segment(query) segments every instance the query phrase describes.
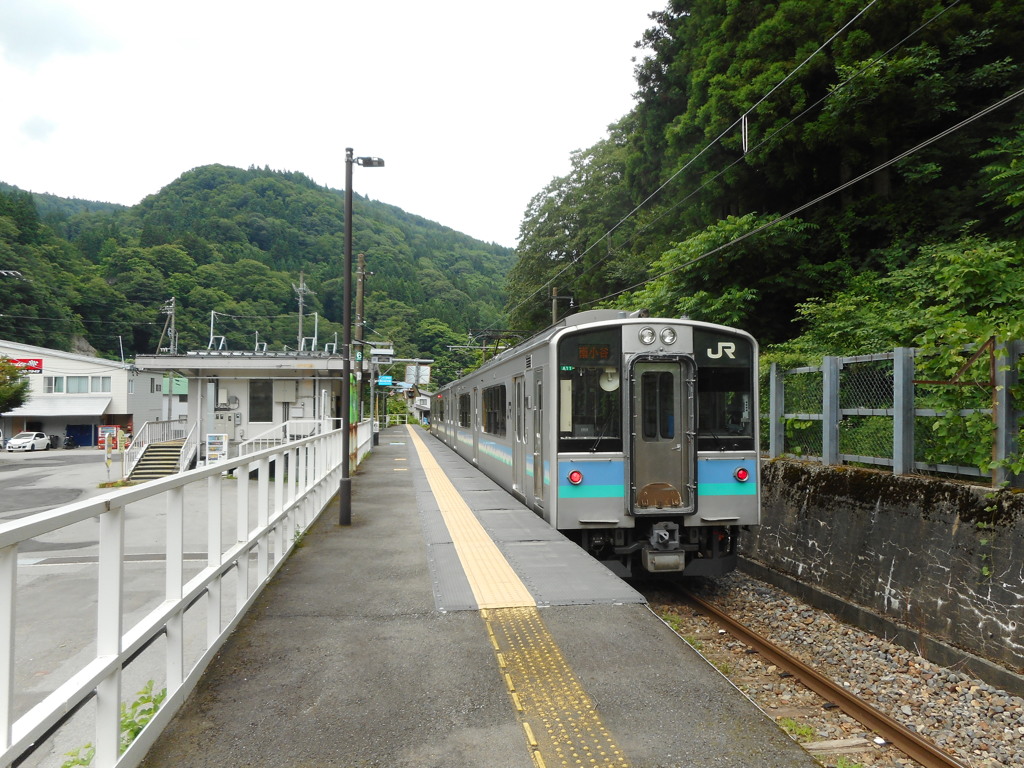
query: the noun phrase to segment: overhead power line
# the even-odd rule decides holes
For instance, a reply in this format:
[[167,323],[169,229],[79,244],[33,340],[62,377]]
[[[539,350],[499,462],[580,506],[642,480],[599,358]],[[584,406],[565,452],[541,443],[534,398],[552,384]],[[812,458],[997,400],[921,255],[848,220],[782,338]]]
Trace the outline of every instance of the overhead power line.
[[699,262],[736,244],[752,236],[760,233],[831,197],[927,147],[1024,95],[1024,88],[1012,93],[964,120],[854,178],[770,221],[726,243],[716,247],[688,261],[638,283],[588,303],[595,303],[612,298],[635,289]]
[[[742,123],[749,114],[848,28],[874,4],[872,0],[773,87],[756,101],[744,114],[708,143],[598,239],[530,294],[513,307],[512,312],[522,307],[548,288],[603,240],[607,239],[621,226],[654,200],[666,187],[712,147]],[[865,64],[855,73],[777,129],[760,140],[752,149],[756,150],[802,119],[810,112],[871,70],[895,51],[962,1],[953,0],[888,49]],[[644,231],[697,194],[743,160],[741,155],[649,222],[641,231]],[[581,306],[595,304],[634,289],[628,288],[598,299],[581,302]],[[591,265],[591,270],[606,260],[615,252],[609,249],[609,253]],[[824,199],[839,191],[838,189],[824,195],[819,199]],[[885,164],[872,171],[868,171],[868,175],[884,168]],[[814,201],[796,210],[802,210],[813,205]],[[658,278],[654,277],[641,282],[638,286]],[[791,213],[776,220],[781,221],[795,213]],[[893,163],[902,158],[894,158]],[[571,281],[579,280],[578,276]],[[908,151],[915,152],[917,148]],[[932,138],[938,140],[940,136]]]

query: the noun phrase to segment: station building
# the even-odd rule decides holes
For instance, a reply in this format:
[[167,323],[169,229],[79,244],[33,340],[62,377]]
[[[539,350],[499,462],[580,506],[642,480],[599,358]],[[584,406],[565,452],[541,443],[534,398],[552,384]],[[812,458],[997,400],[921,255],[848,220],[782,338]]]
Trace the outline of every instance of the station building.
[[300,434],[315,431],[317,422],[337,420],[342,411],[340,386],[343,363],[341,356],[332,352],[274,351],[245,352],[222,350],[205,350],[173,354],[138,355],[134,363],[143,375],[170,376],[187,382],[187,393],[175,407],[185,406],[178,419],[198,428],[201,443],[211,435],[224,436],[232,454],[237,444],[256,439],[272,439],[276,433]]
[[9,359],[26,372],[30,387],[29,399],[22,406],[0,415],[0,424],[5,438],[22,431],[38,431],[57,436],[69,435],[81,446],[97,445],[100,426],[115,426],[127,432],[147,421],[160,420],[163,408],[163,378],[160,373],[139,371],[134,365],[90,356],[0,340],[0,355]]

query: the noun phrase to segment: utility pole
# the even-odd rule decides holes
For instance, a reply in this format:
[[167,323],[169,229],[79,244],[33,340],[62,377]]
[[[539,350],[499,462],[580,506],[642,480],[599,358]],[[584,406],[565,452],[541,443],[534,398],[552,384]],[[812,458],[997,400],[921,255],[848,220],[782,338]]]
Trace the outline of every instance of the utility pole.
[[304,283],[304,273],[300,271],[300,281],[298,287],[293,283],[293,289],[296,293],[298,297],[298,326],[297,349],[300,350],[303,348],[304,336],[303,321],[304,309],[304,296],[309,292]]
[[357,259],[357,273],[355,318],[354,337],[359,374],[357,387],[358,393],[357,399],[359,410],[360,420],[363,414],[363,400],[365,381],[364,373],[366,369],[364,348],[362,343],[363,339],[364,280],[366,272],[365,254],[359,253]]
[[165,335],[167,335],[169,342],[168,354],[177,355],[177,335],[175,321],[175,312],[176,300],[174,296],[169,301],[162,306],[161,312],[167,316],[160,338],[157,345],[157,353],[158,355]]
[[551,294],[552,325],[557,324],[558,320],[557,301],[560,299],[567,299],[569,302],[569,307],[571,310],[574,306],[574,298],[571,296],[561,296],[557,294],[557,288],[552,285]]

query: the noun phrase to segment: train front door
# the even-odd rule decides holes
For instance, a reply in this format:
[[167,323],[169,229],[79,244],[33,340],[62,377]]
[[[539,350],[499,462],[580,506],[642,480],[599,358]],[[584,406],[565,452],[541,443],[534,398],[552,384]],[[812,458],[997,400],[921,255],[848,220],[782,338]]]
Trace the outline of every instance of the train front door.
[[694,443],[695,430],[693,398],[694,380],[692,364],[686,359],[640,361],[634,363],[631,376],[631,432],[632,436],[631,453],[631,510],[634,515],[675,513],[684,514],[694,511],[695,496]]

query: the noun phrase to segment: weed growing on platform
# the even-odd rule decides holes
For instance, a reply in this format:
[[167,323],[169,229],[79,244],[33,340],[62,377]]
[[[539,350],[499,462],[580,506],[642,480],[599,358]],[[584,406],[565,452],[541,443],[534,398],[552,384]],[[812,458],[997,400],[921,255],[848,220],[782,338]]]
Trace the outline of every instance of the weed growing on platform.
[[[149,680],[131,704],[122,703],[120,720],[121,728],[120,750],[122,754],[155,715],[167,694],[166,688],[153,693],[154,680]],[[62,763],[61,768],[71,768],[91,765],[95,752],[95,746],[91,742],[82,747],[65,753],[69,759]]]

